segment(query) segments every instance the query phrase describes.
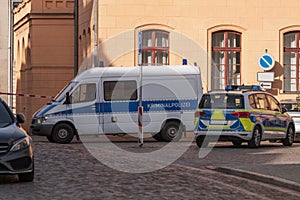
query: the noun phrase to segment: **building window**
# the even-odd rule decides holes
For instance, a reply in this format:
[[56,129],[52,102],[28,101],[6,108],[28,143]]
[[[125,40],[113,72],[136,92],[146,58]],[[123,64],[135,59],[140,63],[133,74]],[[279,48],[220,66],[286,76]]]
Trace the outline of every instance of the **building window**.
[[233,85],[237,85],[241,84],[241,76],[240,72],[241,66],[241,34],[237,32],[229,31],[221,31],[213,33],[212,38],[212,58],[213,62],[212,69],[212,90],[220,89],[224,89],[227,85],[231,84]]
[[169,33],[165,31],[159,30],[147,30],[142,32],[142,64],[145,65],[168,65],[169,63]]
[[300,32],[290,32],[285,34],[284,35],[284,92],[297,92],[300,90],[299,73],[299,63],[300,55],[299,57],[300,49],[299,43],[300,37]]

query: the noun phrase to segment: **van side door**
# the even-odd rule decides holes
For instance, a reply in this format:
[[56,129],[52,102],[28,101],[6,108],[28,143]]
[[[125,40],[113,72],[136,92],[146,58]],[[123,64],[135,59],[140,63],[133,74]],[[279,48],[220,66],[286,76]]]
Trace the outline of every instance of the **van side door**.
[[103,119],[104,123],[103,130],[105,134],[131,133],[136,133],[138,129],[137,122],[138,97],[137,88],[137,79],[123,78],[121,79],[103,78],[102,82],[103,92],[103,100],[101,109],[103,113]]

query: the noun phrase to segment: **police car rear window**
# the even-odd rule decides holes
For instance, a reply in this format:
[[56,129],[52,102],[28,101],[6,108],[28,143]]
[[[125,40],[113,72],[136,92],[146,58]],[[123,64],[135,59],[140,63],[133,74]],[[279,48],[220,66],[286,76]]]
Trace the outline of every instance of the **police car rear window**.
[[205,108],[222,109],[243,109],[245,108],[244,103],[244,99],[243,95],[237,94],[231,94],[225,93],[223,94],[205,94],[203,95],[199,105],[200,110],[201,109]]

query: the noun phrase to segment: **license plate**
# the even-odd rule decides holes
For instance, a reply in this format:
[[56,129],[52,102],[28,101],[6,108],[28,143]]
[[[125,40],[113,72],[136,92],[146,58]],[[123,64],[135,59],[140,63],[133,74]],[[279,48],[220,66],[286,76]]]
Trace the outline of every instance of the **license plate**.
[[221,120],[212,120],[211,122],[210,120],[210,125],[227,125],[227,121]]

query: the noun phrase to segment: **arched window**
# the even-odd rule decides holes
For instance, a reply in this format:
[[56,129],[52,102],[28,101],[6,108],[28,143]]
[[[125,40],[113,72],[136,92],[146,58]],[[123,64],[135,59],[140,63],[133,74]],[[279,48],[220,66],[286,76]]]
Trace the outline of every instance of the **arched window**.
[[31,45],[30,34],[28,34],[28,38],[26,52],[26,64],[29,69],[31,66]]
[[299,57],[300,49],[299,41],[300,39],[300,32],[289,32],[284,34],[284,65],[283,63],[284,69],[284,92],[296,92],[300,91],[300,88],[299,83],[300,85],[299,76],[299,63],[300,55]]
[[88,33],[87,40],[87,51],[88,53],[86,54],[90,55],[92,51],[91,40],[91,30],[89,27],[87,33]]
[[144,30],[146,31],[142,31],[142,64],[145,65],[169,65],[169,32],[164,31],[160,30]]
[[25,45],[25,41],[23,37],[22,39],[22,48],[21,52],[22,50],[21,55],[21,70],[24,70],[25,69],[26,59]]
[[83,30],[83,47],[82,45],[83,51],[83,59],[86,59],[87,57],[87,39],[86,32],[87,31]]
[[212,90],[219,89],[224,89],[227,85],[231,84],[233,85],[237,85],[241,84],[241,34],[237,32],[231,31],[219,31],[213,33],[212,38],[212,58],[213,62],[212,69]]
[[17,67],[21,66],[21,52],[20,41],[18,41],[17,48],[17,57],[16,64],[17,62]]

